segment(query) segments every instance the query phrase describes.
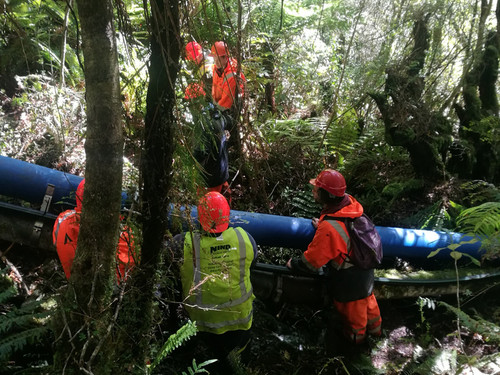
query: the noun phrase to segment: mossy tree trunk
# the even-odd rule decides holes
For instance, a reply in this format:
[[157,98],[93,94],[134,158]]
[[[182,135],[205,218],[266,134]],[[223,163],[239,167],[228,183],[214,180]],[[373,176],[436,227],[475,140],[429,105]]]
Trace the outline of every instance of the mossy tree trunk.
[[149,353],[150,335],[153,324],[154,293],[157,283],[158,271],[161,260],[161,251],[167,234],[169,202],[168,195],[170,189],[176,120],[174,114],[176,100],[175,85],[179,69],[179,59],[181,50],[179,4],[178,0],[152,0],[151,5],[151,50],[149,72],[149,83],[146,100],[147,107],[145,121],[145,136],[141,167],[144,181],[142,195],[142,230],[141,263],[134,276],[131,290],[127,294],[119,321],[122,328],[116,343],[120,346],[120,360],[122,369],[144,367],[146,357]]
[[[498,77],[499,59],[499,35],[498,30],[489,32],[486,38],[484,48],[480,55],[480,59],[465,76],[462,92],[463,104],[456,103],[454,107],[460,121],[459,134],[460,138],[454,142],[452,149],[452,156],[449,163],[449,169],[462,178],[479,179],[491,182],[500,182],[500,162],[498,134],[500,129],[499,106],[496,87]],[[497,16],[500,11],[500,6],[497,4]]]
[[385,127],[385,139],[389,145],[403,147],[408,151],[413,168],[417,176],[434,181],[442,180],[445,176],[445,166],[444,162],[447,150],[451,140],[451,125],[443,115],[433,111],[423,98],[425,83],[421,74],[429,45],[428,16],[423,16],[415,21],[413,32],[414,46],[409,56],[397,66],[388,68],[384,92],[370,93],[370,95],[375,101],[382,115]]
[[86,180],[77,250],[67,291],[64,296],[57,320],[55,366],[57,373],[84,373],[111,374],[109,352],[110,331],[113,326],[113,316],[110,308],[112,292],[115,281],[115,257],[119,231],[119,218],[121,199],[123,139],[121,125],[121,112],[118,59],[113,22],[113,9],[111,1],[93,0],[77,0],[81,26],[85,72],[87,110],[86,161],[85,176]]

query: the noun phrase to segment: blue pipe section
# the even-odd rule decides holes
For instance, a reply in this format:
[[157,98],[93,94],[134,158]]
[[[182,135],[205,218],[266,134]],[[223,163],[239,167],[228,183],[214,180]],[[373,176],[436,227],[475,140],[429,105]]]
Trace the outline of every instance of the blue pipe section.
[[[19,160],[0,155],[0,195],[23,200],[35,204],[41,204],[43,200],[49,185],[54,185],[54,190],[52,196],[52,204],[62,204],[76,206],[75,193],[77,188],[83,177],[78,176]],[[126,197],[126,193],[122,193],[122,202],[125,202]]]
[[[441,249],[433,258],[437,260],[452,260],[450,254],[452,250],[446,247],[452,244],[461,244],[453,250],[463,253],[478,259],[481,257],[481,242],[478,237],[466,236],[460,233],[411,229],[392,227],[383,227],[377,226],[376,228],[382,238],[384,257],[389,258],[401,258],[405,259],[426,258],[434,251]],[[305,250],[314,237],[315,230],[310,219],[274,215],[231,210],[230,219],[230,226],[240,226],[252,235],[259,245],[266,246],[301,249]],[[195,206],[190,213],[190,218],[186,217],[185,208],[181,208],[175,216],[179,216],[184,223],[188,222],[197,227],[197,210]],[[182,230],[187,230],[189,226],[184,226]]]
[[[52,202],[63,202],[74,204],[74,193],[82,177],[76,176],[3,156],[0,156],[0,195],[17,198],[33,203],[42,203],[48,184],[55,186]],[[463,234],[391,227],[377,227],[382,240],[385,257],[393,258],[398,257],[405,259],[419,258],[424,259],[435,250],[442,249],[435,255],[434,259],[450,259],[451,249],[447,248],[450,244],[461,244],[454,250],[479,259],[481,255],[481,240],[476,237],[464,236]],[[268,246],[300,249],[305,250],[316,232],[309,219],[281,216],[232,210],[230,218],[230,226],[240,226],[251,234],[259,245]],[[188,212],[185,208],[175,209],[173,205],[169,217],[173,231],[186,230],[191,225],[198,226],[196,206]],[[176,229],[176,219],[181,226]],[[123,193],[122,198],[127,196]]]
[[84,178],[19,160],[10,158],[4,156],[0,156],[0,195],[6,196],[23,200],[32,203],[41,204],[49,184],[54,185],[54,192],[52,196],[52,204],[56,203],[75,204],[75,193],[79,183]]

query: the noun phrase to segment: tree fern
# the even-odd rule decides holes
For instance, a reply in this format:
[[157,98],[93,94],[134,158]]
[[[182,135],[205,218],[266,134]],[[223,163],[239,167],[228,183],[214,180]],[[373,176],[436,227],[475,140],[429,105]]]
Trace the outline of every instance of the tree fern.
[[13,328],[18,327],[22,328],[30,325],[34,322],[38,322],[42,321],[50,316],[51,312],[50,310],[44,310],[37,312],[36,311],[42,305],[44,301],[33,301],[27,303],[20,308],[17,308],[9,312],[4,316],[0,322],[0,334],[2,335],[8,332]]
[[457,218],[457,230],[466,233],[472,233],[482,237],[482,248],[486,251],[485,258],[497,258],[500,253],[500,202],[487,202],[479,206],[470,208],[463,211]]
[[487,202],[500,202],[500,190],[492,184],[481,180],[475,180],[471,181],[467,181],[461,185],[461,189],[464,194],[464,205],[469,206],[467,207],[478,206]]
[[310,190],[306,191],[298,191],[287,188],[286,187],[282,193],[283,199],[289,202],[290,215],[297,217],[301,217],[308,218],[317,217],[321,209],[320,205],[316,203]]
[[446,205],[444,200],[440,200],[429,206],[428,206],[417,212],[413,215],[403,220],[402,222],[409,227],[415,227],[427,230],[450,230],[455,228],[455,221],[458,216],[464,209],[464,207],[450,200],[449,199]]
[[339,125],[331,127],[328,132],[325,138],[325,145],[329,153],[337,153],[342,155],[345,157],[352,151],[354,146],[359,138],[358,132],[357,125],[354,121],[348,121],[339,126]]
[[285,142],[290,146],[292,144],[299,144],[302,149],[307,149],[314,150],[317,146],[318,139],[320,132],[321,124],[315,121],[308,121],[297,119],[293,119],[289,120],[274,120],[263,123],[260,129],[265,139],[271,144]]
[[[0,291],[0,305],[2,305],[10,299],[14,297],[17,293],[16,289],[11,285],[6,289],[2,291]],[[0,333],[2,332],[0,327]]]

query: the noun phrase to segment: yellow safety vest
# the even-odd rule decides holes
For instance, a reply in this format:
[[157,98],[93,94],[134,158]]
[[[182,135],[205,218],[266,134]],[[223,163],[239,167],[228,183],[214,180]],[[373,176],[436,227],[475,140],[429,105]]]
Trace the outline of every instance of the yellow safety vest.
[[195,321],[199,330],[219,334],[229,331],[240,330],[247,330],[251,327],[253,314],[253,307],[252,303],[254,298],[250,277],[250,268],[254,255],[253,246],[246,232],[241,227],[229,228],[218,237],[206,236],[201,236],[199,232],[187,232],[184,241],[184,259],[181,269],[181,277],[185,307],[189,314],[191,320]]

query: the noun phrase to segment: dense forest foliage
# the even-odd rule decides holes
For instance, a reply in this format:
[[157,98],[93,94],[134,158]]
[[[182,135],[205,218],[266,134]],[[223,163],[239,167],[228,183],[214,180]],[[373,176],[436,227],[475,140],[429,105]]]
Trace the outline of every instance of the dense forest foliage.
[[[195,332],[193,325],[175,326],[175,285],[163,240],[176,233],[166,220],[170,204],[195,204],[201,180],[193,153],[198,136],[184,91],[194,77],[183,46],[197,40],[208,52],[215,41],[224,40],[248,82],[229,159],[233,209],[311,218],[320,212],[311,195],[309,180],[325,167],[337,169],[346,177],[348,192],[357,198],[377,225],[450,231],[479,235],[486,253],[482,262],[496,262],[500,248],[500,130],[498,76],[500,41],[500,5],[492,0],[385,1],[297,0],[170,0],[60,1],[0,1],[0,154],[86,177],[90,196],[104,198],[89,210],[81,247],[90,260],[83,259],[68,288],[54,254],[36,256],[40,263],[12,253],[10,244],[1,243],[0,320],[0,367],[10,374],[26,370],[32,373],[203,373],[211,368],[191,354],[189,366],[175,360],[177,353]],[[328,311],[296,306],[269,306],[256,301],[258,342],[249,349],[253,361],[239,369],[251,374],[425,373],[494,373],[500,369],[498,299],[490,300],[485,290],[498,290],[498,283],[462,297],[457,284],[457,299],[436,302],[423,296],[409,308],[404,302],[387,303],[387,338],[371,344],[371,351],[347,366],[344,357],[328,357],[312,336],[320,337]],[[109,281],[112,273],[85,266],[96,253],[109,261],[113,242],[93,249],[90,238],[111,238],[119,221],[118,194],[121,188],[135,199],[126,215],[140,251],[142,263],[136,274],[116,292]],[[292,250],[260,248],[260,261],[283,265]],[[466,312],[460,299],[484,299],[487,310]],[[104,208],[114,214],[111,226],[98,213]],[[280,332],[286,340],[263,339],[268,332]],[[86,307],[76,305],[74,294],[90,301]],[[438,313],[457,323],[440,326]],[[17,272],[13,259],[25,265],[26,275]],[[455,253],[456,277],[464,257]],[[400,311],[411,311],[414,318],[402,319]],[[102,281],[97,289],[92,281],[97,272]],[[415,266],[402,261],[399,267],[413,270]],[[409,320],[417,327],[410,335]]]

